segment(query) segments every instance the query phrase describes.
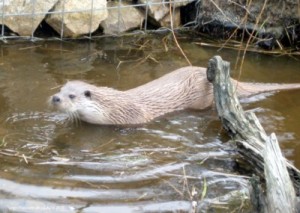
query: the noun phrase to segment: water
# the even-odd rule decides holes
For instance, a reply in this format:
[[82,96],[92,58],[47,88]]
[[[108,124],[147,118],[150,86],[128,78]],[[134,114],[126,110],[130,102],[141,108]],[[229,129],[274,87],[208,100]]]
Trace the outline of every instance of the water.
[[[185,60],[173,44],[159,38],[136,37],[132,38],[105,39],[94,41],[67,42],[53,41],[30,43],[0,44],[0,137],[2,141],[0,145],[0,206],[1,212],[170,212],[191,212],[196,208],[198,212],[224,212],[224,206],[229,212],[241,206],[245,211],[251,212],[247,195],[247,178],[239,174],[235,160],[237,156],[222,128],[214,109],[199,111],[186,111],[172,114],[135,128],[91,125],[83,123],[73,124],[66,122],[66,115],[48,110],[47,101],[67,80],[80,79],[95,84],[125,90],[155,79],[177,68],[188,65]],[[285,156],[300,168],[299,126],[300,122],[300,91],[287,91],[274,94],[266,94],[243,100],[244,109],[254,109],[267,133],[276,132]],[[241,80],[257,82],[300,82],[299,61],[293,58],[268,56],[251,53],[246,58]],[[237,55],[237,51],[225,50],[218,51],[214,48],[203,48],[190,41],[182,40],[181,44],[192,64],[198,66],[206,66],[209,59],[216,54],[233,63]],[[232,201],[227,204],[220,204],[219,200]],[[232,76],[238,76],[238,72],[233,72]]]

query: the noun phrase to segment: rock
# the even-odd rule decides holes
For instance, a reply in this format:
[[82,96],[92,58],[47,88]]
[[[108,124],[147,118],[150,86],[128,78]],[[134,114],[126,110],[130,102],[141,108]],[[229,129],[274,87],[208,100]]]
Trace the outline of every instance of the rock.
[[[181,23],[180,10],[179,8],[175,8],[175,12],[173,13],[172,11],[173,23],[173,28],[175,28],[179,27]],[[170,16],[169,12],[160,22],[161,26],[171,28],[171,23]]]
[[[106,0],[83,1],[65,0],[59,0],[55,6],[53,10],[54,13],[49,15],[46,19],[47,23],[60,34],[64,37],[75,37],[80,35],[94,32],[99,26],[101,22],[107,18],[108,14],[106,4],[107,4]],[[64,12],[62,15],[62,10]]]
[[[0,3],[0,24],[4,24],[11,30],[21,36],[31,36],[42,21],[45,17],[47,12],[53,7],[58,0],[47,0],[39,1],[17,0],[2,0]],[[2,20],[2,14],[4,15]]]
[[[149,15],[157,21],[161,21],[169,12],[169,2],[165,0],[139,0],[139,3],[146,4],[148,3]],[[178,7],[186,5],[192,1],[188,1],[182,2],[182,0],[172,0],[171,5],[173,7]]]
[[127,7],[123,8],[123,7],[128,5],[127,4],[116,2],[108,2],[108,8],[113,7],[117,7],[119,6],[121,8],[113,8],[108,10],[108,18],[100,25],[103,27],[105,35],[106,34],[116,34],[124,32],[138,27],[141,26],[144,19],[144,15],[134,7]]
[[[148,2],[148,11],[149,15],[157,21],[160,21],[169,11],[169,4],[165,3],[164,4],[164,0],[140,0],[140,3],[145,4]],[[147,7],[146,5],[145,8]]]

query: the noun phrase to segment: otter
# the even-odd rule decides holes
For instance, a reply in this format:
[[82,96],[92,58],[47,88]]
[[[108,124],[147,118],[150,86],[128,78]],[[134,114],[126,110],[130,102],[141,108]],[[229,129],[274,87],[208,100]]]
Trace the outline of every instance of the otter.
[[[124,91],[120,91],[112,88],[104,87],[99,87],[80,81],[70,81],[65,84],[58,93],[50,97],[50,104],[61,111],[68,113],[69,117],[73,119],[79,119],[88,123],[107,125],[119,125],[142,124],[150,121],[165,114],[186,109],[193,109],[200,110],[212,106],[214,97],[212,84],[207,80],[206,73],[206,68],[189,66],[178,69],[155,80],[135,88]],[[279,90],[296,89],[300,89],[300,84],[275,84],[253,83],[241,82],[231,79],[232,83],[237,86],[236,92],[239,97],[250,96],[259,93]]]

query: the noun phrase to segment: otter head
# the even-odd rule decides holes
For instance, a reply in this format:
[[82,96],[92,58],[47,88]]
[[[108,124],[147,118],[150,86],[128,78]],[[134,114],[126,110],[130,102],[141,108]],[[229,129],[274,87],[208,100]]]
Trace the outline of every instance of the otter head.
[[[99,98],[99,91],[101,91],[101,87],[97,87],[80,81],[69,81],[63,86],[59,92],[50,97],[49,101],[51,105],[59,111],[66,112],[69,116],[71,120],[76,120],[80,119],[89,123],[98,124],[104,124],[108,123],[107,120],[107,116]],[[105,90],[106,88],[102,88]]]

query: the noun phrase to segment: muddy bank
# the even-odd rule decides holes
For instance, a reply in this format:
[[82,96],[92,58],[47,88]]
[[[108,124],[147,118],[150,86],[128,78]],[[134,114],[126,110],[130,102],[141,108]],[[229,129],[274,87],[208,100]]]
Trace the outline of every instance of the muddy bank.
[[299,48],[300,34],[300,27],[299,23],[300,17],[299,1],[293,0],[289,1],[285,0],[257,1],[239,1],[235,2],[231,1],[200,1],[198,8],[200,9],[197,15],[197,27],[200,31],[208,34],[214,37],[226,39],[233,38],[247,40],[250,38],[250,43],[255,44],[265,49],[270,49],[291,46]]

